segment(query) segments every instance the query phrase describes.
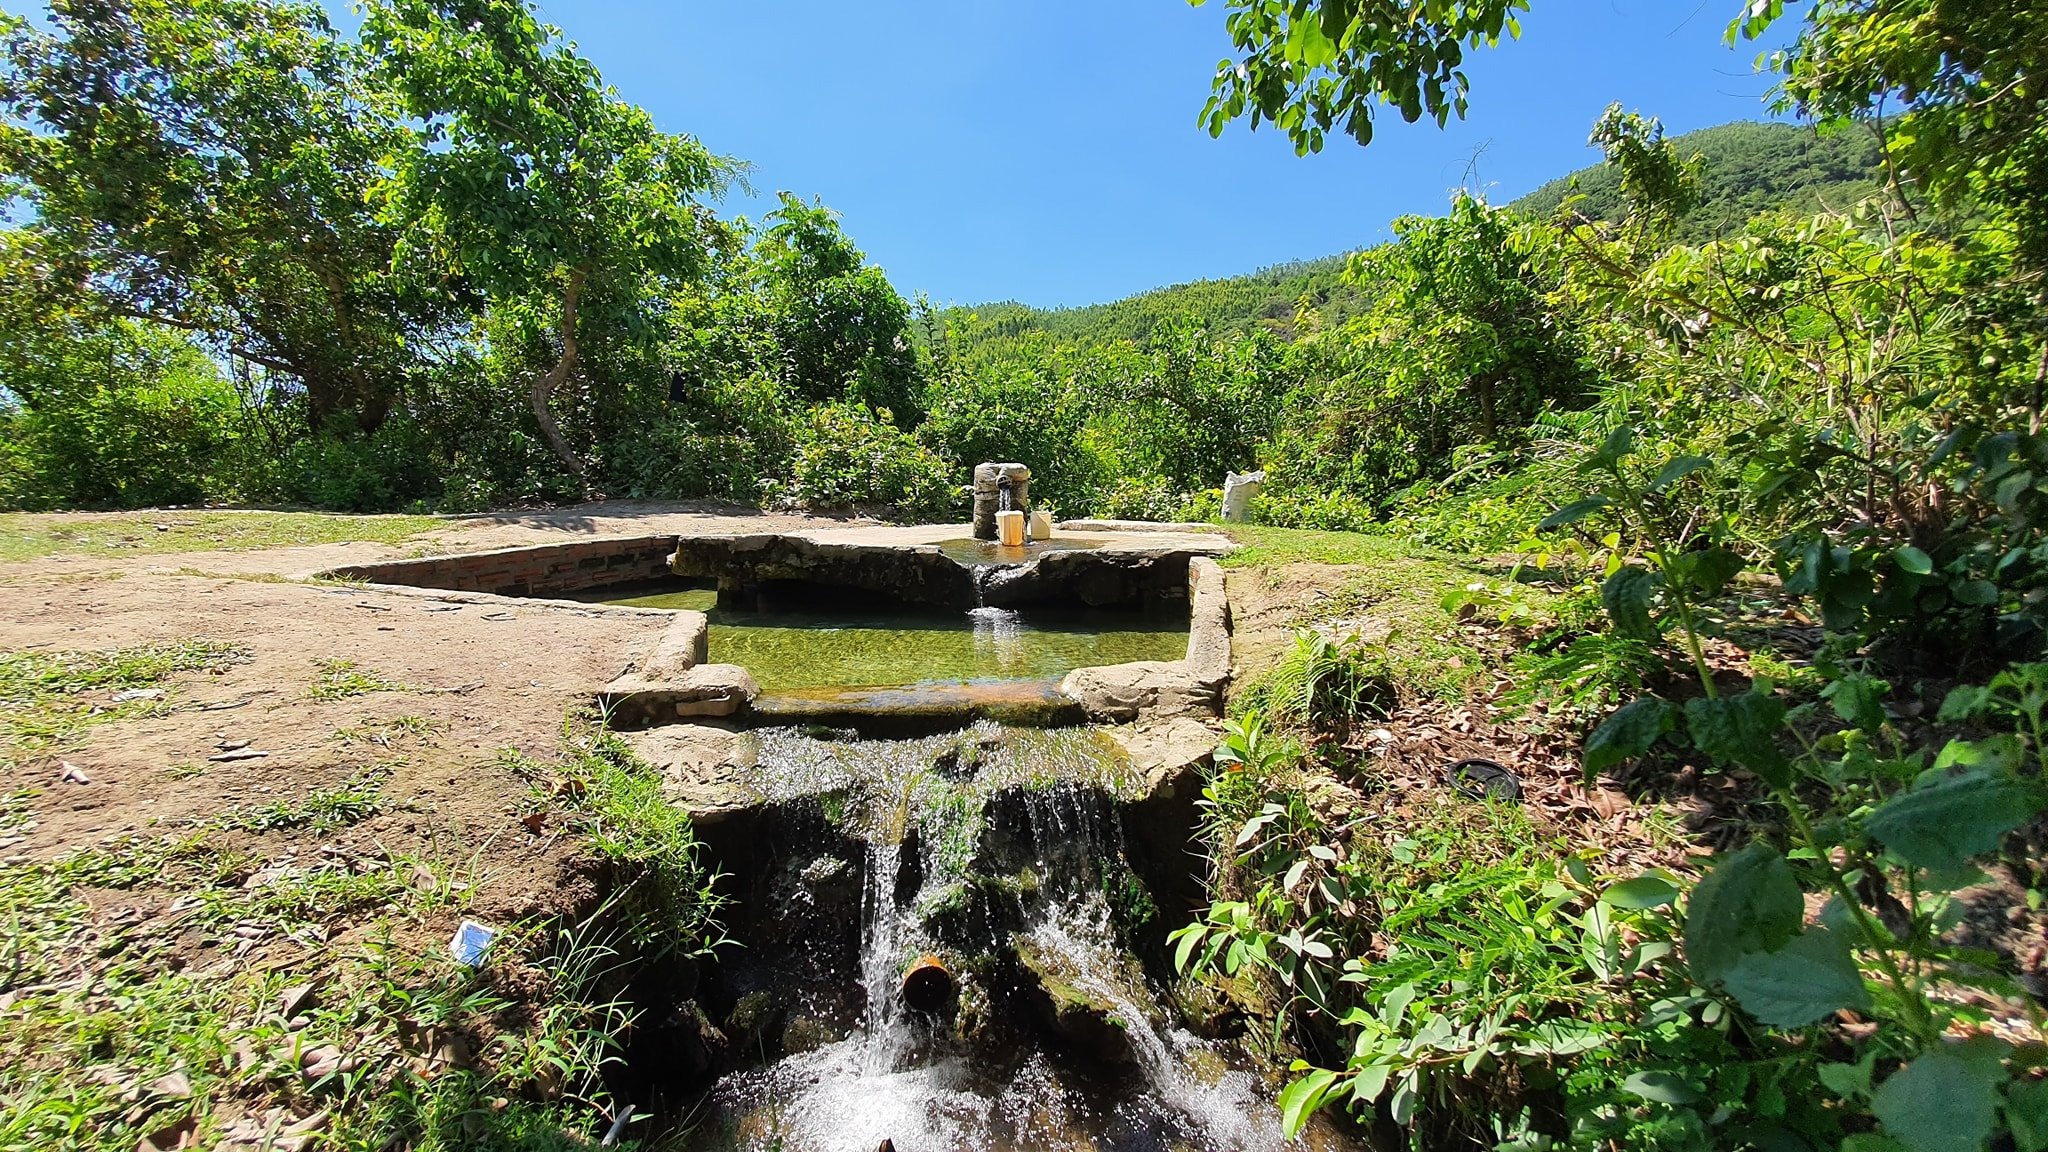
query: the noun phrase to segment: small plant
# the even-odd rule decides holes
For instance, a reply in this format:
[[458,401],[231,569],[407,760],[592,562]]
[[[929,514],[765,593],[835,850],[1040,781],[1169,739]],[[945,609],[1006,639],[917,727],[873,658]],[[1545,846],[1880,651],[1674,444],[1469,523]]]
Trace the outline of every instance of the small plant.
[[412,690],[410,685],[387,679],[378,674],[361,668],[351,661],[330,659],[320,662],[309,693],[310,698],[321,701],[330,701],[379,692],[399,692]]
[[255,809],[227,813],[218,819],[219,826],[258,831],[305,828],[322,833],[355,824],[387,810],[388,802],[382,788],[393,772],[389,766],[377,766],[360,772],[333,788],[315,788],[299,801],[279,800]]
[[544,790],[545,798],[568,809],[573,826],[613,870],[618,895],[610,913],[624,923],[620,931],[646,957],[706,955],[723,942],[716,916],[727,901],[715,888],[718,876],[705,864],[688,815],[663,795],[661,775],[635,757],[628,746],[607,730],[572,721],[565,760],[555,767],[539,764],[509,748],[500,754],[500,762],[527,776],[552,781]]
[[[0,652],[0,763],[43,753],[77,739],[91,726],[139,715],[162,704],[148,692],[180,673],[222,668],[245,655],[241,649],[207,640],[90,652]],[[140,692],[131,698],[116,699],[122,692]]]

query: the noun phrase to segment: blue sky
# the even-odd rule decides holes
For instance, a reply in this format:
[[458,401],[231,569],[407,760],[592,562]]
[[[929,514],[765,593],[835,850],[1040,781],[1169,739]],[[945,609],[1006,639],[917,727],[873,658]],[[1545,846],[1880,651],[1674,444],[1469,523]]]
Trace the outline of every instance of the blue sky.
[[1725,47],[1721,38],[1735,0],[1536,0],[1521,39],[1471,59],[1472,114],[1446,130],[1385,116],[1369,149],[1334,138],[1322,154],[1298,159],[1282,134],[1235,125],[1215,140],[1196,124],[1216,62],[1228,53],[1222,0],[1195,9],[1182,0],[782,1],[748,4],[650,0],[543,0],[543,7],[626,97],[647,107],[665,130],[694,134],[716,151],[752,162],[756,198],[733,197],[726,209],[758,216],[780,188],[821,199],[901,291],[963,304],[1010,298],[1045,307],[1104,301],[1156,286],[1337,252],[1382,239],[1396,215],[1438,212],[1472,166],[1490,197],[1502,202],[1598,157],[1584,145],[1590,125],[1610,100],[1662,118],[1672,132],[1760,116],[1768,80],[1753,73],[1756,46]]
[[[1725,46],[1722,33],[1741,0],[1534,0],[1520,40],[1471,54],[1472,111],[1443,130],[1383,114],[1368,149],[1334,136],[1320,155],[1297,157],[1282,133],[1233,125],[1217,140],[1196,124],[1217,62],[1229,54],[1224,0],[1194,8],[1183,0],[756,0],[539,0],[543,15],[576,42],[623,95],[649,109],[662,129],[695,135],[716,151],[751,163],[754,195],[734,194],[720,208],[758,218],[782,189],[823,201],[902,292],[957,305],[1011,299],[1042,306],[1093,304],[1159,286],[1350,250],[1385,238],[1398,215],[1441,212],[1452,189],[1469,181],[1500,203],[1599,158],[1584,139],[1609,101],[1661,118],[1672,133],[1763,116],[1770,80],[1753,69],[1759,49],[1782,46],[1796,29],[1790,14],[1763,45]],[[348,0],[325,0],[344,28],[354,28]]]

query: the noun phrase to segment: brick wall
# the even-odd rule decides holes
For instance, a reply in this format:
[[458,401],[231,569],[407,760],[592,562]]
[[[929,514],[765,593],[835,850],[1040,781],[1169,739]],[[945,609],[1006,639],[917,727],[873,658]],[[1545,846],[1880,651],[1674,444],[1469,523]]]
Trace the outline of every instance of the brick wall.
[[670,575],[668,560],[677,543],[674,536],[620,537],[429,558],[347,566],[332,570],[329,575],[378,583],[503,595],[544,597],[657,579]]

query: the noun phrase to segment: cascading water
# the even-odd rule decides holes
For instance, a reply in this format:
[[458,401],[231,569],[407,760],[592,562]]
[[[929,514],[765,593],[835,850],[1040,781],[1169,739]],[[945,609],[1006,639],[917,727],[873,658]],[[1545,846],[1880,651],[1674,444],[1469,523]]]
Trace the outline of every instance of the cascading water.
[[[715,1088],[697,1146],[805,1152],[874,1152],[886,1139],[899,1152],[1021,1152],[1025,1149],[1276,1150],[1284,1145],[1269,1089],[1166,1019],[1135,960],[1126,954],[1105,892],[1129,877],[1116,802],[1126,767],[1105,758],[1097,738],[1083,730],[1025,733],[983,724],[961,733],[915,740],[820,740],[792,732],[764,734],[759,765],[766,778],[851,789],[847,822],[865,844],[856,972],[866,1002],[855,1028],[841,1039],[726,1078]],[[1102,1016],[1107,1034],[1128,1047],[1112,1055],[1078,1051],[1071,1038],[1049,1035],[1022,1006],[1052,983]],[[959,1018],[914,1011],[898,996],[905,965],[925,952],[943,953],[963,971]]]

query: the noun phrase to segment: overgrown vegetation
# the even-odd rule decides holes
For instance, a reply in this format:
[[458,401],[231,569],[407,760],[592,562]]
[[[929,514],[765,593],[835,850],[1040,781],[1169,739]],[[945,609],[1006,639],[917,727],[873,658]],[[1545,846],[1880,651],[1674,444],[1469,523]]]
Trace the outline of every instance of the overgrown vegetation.
[[[0,499],[24,507],[266,497],[339,508],[462,507],[608,492],[957,514],[965,469],[982,457],[1019,457],[1065,513],[1208,520],[1226,470],[1269,472],[1233,566],[1344,563],[1362,571],[1264,681],[1245,690],[1207,793],[1213,906],[1177,936],[1178,957],[1303,1062],[1280,1100],[1290,1127],[1333,1105],[1415,1147],[2048,1149],[2048,1067],[2040,1006],[2040,813],[2048,804],[2048,115],[2043,4],[1813,4],[1776,69],[1780,108],[1814,124],[1667,140],[1657,120],[1614,106],[1591,129],[1604,169],[1506,208],[1468,190],[1369,252],[1079,314],[911,308],[820,206],[790,195],[757,227],[705,208],[737,165],[654,128],[521,1],[378,0],[350,39],[317,6],[272,0],[61,2],[46,23],[10,22],[0,81],[14,226],[0,250]],[[1378,115],[1447,120],[1467,106],[1464,53],[1511,39],[1527,0],[1457,0],[1384,11],[1337,0],[1227,0],[1235,66],[1218,69],[1207,126],[1269,122],[1308,152],[1337,132],[1368,142]],[[575,732],[565,765],[533,765],[535,819],[559,808],[616,873],[626,949],[689,953],[716,938],[707,869],[654,777],[603,736]],[[1452,801],[1458,781],[1397,771],[1387,728],[1407,708],[1473,727],[1474,704],[1573,748],[1592,805],[1693,801],[1699,840],[1585,844],[1499,801]],[[130,672],[7,664],[10,747],[40,750],[93,717],[66,702]],[[38,925],[79,924],[78,877],[50,865],[9,877]],[[321,880],[272,922],[377,897],[375,877]],[[55,1140],[81,1112],[39,1094],[34,1137]],[[104,1024],[46,1047],[85,1061],[118,1040]],[[1771,1],[1746,6],[1729,37],[1754,40],[1785,14]],[[48,974],[56,937],[27,933],[10,964]],[[616,1017],[599,1001],[573,1027],[598,1052]],[[395,687],[338,665],[315,694]],[[1388,603],[1387,655],[1346,629]],[[399,1141],[442,1132],[430,1093]],[[1458,629],[1477,620],[1512,645],[1485,644]]]
[[[1387,661],[1325,633],[1306,634],[1234,720],[1205,799],[1215,864],[1211,911],[1177,934],[1179,963],[1241,999],[1302,1062],[1280,1102],[1290,1126],[1339,1105],[1413,1147],[1980,1149],[2048,1147],[2035,931],[2044,768],[2039,429],[2048,351],[2040,40],[2009,22],[2043,13],[1853,3],[1815,6],[1780,68],[1783,103],[1845,133],[1874,129],[1886,185],[1864,202],[1701,223],[1703,158],[1617,107],[1593,129],[1610,167],[1582,201],[1560,190],[1547,220],[1461,198],[1446,219],[1404,224],[1396,250],[1354,259],[1353,269],[1396,266],[1381,302],[1345,323],[1370,383],[1318,394],[1264,501],[1268,518],[1371,530],[1499,557],[1551,590],[1542,604],[1516,579],[1452,589],[1445,608],[1520,637],[1525,649],[1495,664],[1491,712],[1533,708],[1524,725],[1570,738],[1582,722],[1585,794],[1609,804],[1694,796],[1714,814],[1697,857],[1655,842],[1566,844],[1512,812],[1417,790],[1386,743],[1353,736],[1385,681]],[[1465,106],[1456,52],[1514,32],[1514,0],[1445,4],[1405,29],[1350,5],[1232,0],[1230,23],[1243,66],[1219,70],[1211,122],[1272,120],[1308,150],[1339,128],[1364,140],[1383,107],[1445,119]],[[1730,39],[1760,35],[1782,8],[1749,7]],[[1503,384],[1534,402],[1503,422]]]
[[[1005,305],[938,311],[906,301],[821,206],[787,193],[761,221],[721,220],[706,205],[744,166],[652,124],[520,0],[466,6],[435,0],[373,4],[353,37],[305,0],[159,1],[118,6],[71,0],[6,29],[0,91],[13,125],[0,154],[16,212],[0,249],[0,508],[116,508],[215,501],[287,502],[348,511],[477,508],[589,496],[711,497],[932,519],[960,515],[969,468],[984,459],[1020,459],[1034,470],[1033,493],[1068,514],[1207,519],[1226,469],[1281,465],[1267,515],[1296,526],[1357,529],[1411,481],[1444,477],[1466,439],[1511,449],[1544,403],[1581,406],[1597,384],[1578,359],[1579,330],[1538,306],[1560,273],[1543,244],[1503,246],[1507,235],[1551,201],[1505,216],[1468,203],[1446,221],[1404,220],[1402,241],[1365,252],[1058,313]],[[1739,209],[1805,204],[1873,183],[1869,156],[1782,125],[1744,125],[1702,137],[1709,193],[1684,234],[1718,233]],[[200,516],[182,514],[165,533],[65,528],[95,546],[172,550]],[[1599,172],[1586,175],[1588,211],[1611,214],[1618,201]],[[1398,437],[1355,434],[1388,414],[1417,416]],[[513,170],[555,173],[541,190],[504,178]],[[47,550],[17,539],[0,557]]]

